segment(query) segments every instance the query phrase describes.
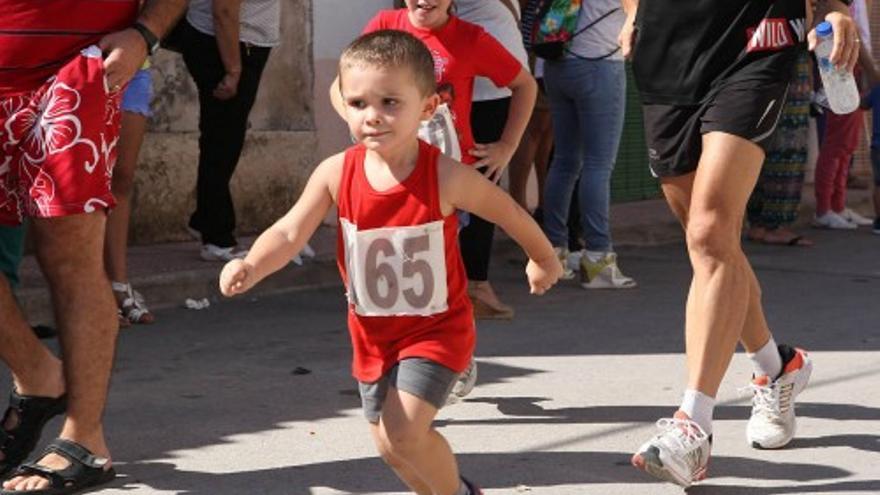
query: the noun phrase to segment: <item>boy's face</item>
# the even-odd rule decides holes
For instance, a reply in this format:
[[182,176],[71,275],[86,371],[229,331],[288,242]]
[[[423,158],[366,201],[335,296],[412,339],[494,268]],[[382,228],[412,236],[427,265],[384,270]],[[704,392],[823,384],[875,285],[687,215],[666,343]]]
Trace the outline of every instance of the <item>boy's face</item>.
[[449,20],[449,10],[453,0],[406,0],[406,6],[409,12],[409,18],[414,25],[424,28],[431,29],[444,25]]
[[421,121],[431,118],[437,105],[437,95],[423,96],[410,70],[405,68],[384,68],[361,64],[355,64],[345,68],[340,75],[341,87],[350,132],[369,149],[380,151],[390,150],[414,142]]

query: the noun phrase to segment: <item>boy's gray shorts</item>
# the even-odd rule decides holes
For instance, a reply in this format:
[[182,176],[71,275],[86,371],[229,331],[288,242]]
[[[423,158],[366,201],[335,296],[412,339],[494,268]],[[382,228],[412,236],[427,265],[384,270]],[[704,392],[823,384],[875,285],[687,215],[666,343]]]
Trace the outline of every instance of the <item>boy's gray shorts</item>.
[[436,362],[423,358],[408,358],[402,360],[384,374],[378,381],[370,383],[359,382],[359,387],[365,418],[372,423],[378,423],[389,385],[423,399],[439,409],[443,406],[460,374]]

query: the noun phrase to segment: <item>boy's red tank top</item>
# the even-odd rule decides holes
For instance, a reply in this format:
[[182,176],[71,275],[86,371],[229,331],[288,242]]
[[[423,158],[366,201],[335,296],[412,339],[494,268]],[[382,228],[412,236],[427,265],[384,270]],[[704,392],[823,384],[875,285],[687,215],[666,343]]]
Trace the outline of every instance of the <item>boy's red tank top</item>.
[[376,191],[368,182],[364,166],[366,147],[357,144],[346,151],[342,176],[337,196],[338,220],[337,263],[347,290],[349,303],[348,322],[353,349],[353,374],[360,382],[374,382],[399,361],[411,357],[427,358],[460,373],[469,363],[476,342],[471,304],[466,291],[467,280],[458,242],[458,220],[455,214],[443,217],[440,207],[437,164],[440,150],[419,140],[419,152],[416,166],[407,178],[397,185],[385,191]]

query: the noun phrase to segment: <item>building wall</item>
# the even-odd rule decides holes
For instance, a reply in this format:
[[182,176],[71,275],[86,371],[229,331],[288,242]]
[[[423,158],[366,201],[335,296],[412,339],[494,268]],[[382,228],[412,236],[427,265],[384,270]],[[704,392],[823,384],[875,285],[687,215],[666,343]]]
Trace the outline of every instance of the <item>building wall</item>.
[[[317,138],[312,97],[314,76],[312,57],[312,0],[282,0],[282,44],[273,50],[263,76],[256,103],[250,117],[248,136],[232,185],[239,231],[243,234],[256,232],[266,227],[287,210],[300,193],[316,162]],[[131,234],[134,244],[186,239],[185,224],[195,204],[195,185],[198,156],[198,99],[196,89],[179,55],[162,50],[153,60],[155,95],[149,130],[142,148],[135,182]]]
[[318,156],[323,157],[329,156],[342,150],[351,144],[347,127],[331,107],[328,94],[329,87],[336,75],[338,58],[342,51],[362,30],[364,26],[379,10],[392,7],[392,0],[319,0],[314,2],[313,12],[314,18],[314,38],[313,51],[315,76],[314,93],[314,111],[318,142]]

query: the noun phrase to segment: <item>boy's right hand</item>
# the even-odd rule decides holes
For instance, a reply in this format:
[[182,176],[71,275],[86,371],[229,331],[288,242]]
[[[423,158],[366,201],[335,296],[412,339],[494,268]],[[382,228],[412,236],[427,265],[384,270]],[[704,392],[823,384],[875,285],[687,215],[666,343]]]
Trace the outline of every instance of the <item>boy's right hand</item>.
[[530,287],[530,294],[542,295],[554,285],[555,285],[563,273],[563,267],[559,259],[554,255],[539,261],[529,260],[526,268],[526,272]]
[[255,277],[253,265],[241,259],[236,259],[227,263],[221,272],[219,283],[221,293],[225,296],[229,297],[246,292],[253,286]]

